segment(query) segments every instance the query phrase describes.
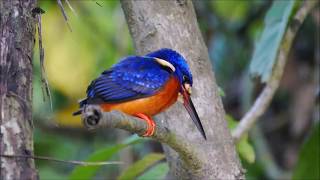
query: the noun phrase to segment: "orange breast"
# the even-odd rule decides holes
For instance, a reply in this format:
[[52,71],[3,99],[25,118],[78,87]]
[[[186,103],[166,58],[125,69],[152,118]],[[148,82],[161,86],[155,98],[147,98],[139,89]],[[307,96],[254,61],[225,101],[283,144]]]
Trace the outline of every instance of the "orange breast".
[[173,104],[174,103],[175,103],[178,97],[179,88],[179,82],[177,78],[173,77],[171,77],[164,87],[158,92],[154,95],[152,96],[139,99],[133,100],[127,102],[117,103],[101,104],[102,109],[105,111],[118,110],[130,115],[133,115],[137,113],[143,113],[147,115],[152,116],[159,113],[163,111]]

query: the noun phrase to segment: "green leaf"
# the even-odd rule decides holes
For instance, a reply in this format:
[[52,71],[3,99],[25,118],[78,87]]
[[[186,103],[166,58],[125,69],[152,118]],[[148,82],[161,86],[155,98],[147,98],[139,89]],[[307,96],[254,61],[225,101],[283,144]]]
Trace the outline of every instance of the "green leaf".
[[161,163],[160,163],[149,170],[137,178],[139,180],[149,180],[151,179],[156,180],[165,179],[165,177],[167,174],[169,170],[169,167],[167,163],[165,162]]
[[65,175],[64,175],[60,173],[59,173],[51,167],[39,167],[38,170],[40,179],[47,179],[49,177],[52,179],[64,179],[66,178]]
[[211,5],[215,13],[219,16],[231,22],[235,22],[243,20],[247,15],[248,14],[249,6],[251,2],[249,1],[229,0],[225,1],[211,1]]
[[254,163],[255,161],[255,154],[253,146],[249,143],[248,134],[244,135],[244,137],[242,137],[236,146],[236,148],[241,157],[249,163]]
[[[255,159],[255,152],[253,147],[249,142],[248,133],[244,135],[236,145],[237,152],[238,152],[241,157],[249,163],[254,163]],[[235,120],[232,116],[228,115],[226,115],[226,118],[228,122],[228,126],[230,130],[232,130],[238,125],[238,121]]]
[[320,144],[320,138],[319,140],[320,132],[320,123],[318,123],[311,133],[309,137],[303,146],[299,154],[299,157],[297,165],[294,170],[293,175],[293,179],[299,180],[300,179],[312,179],[317,180],[315,179],[320,179],[320,148],[319,150]]
[[227,114],[226,113],[225,119],[226,119],[228,123],[228,127],[231,131],[232,130],[238,125],[238,121],[235,120],[231,115]]
[[[89,162],[106,161],[110,159],[113,155],[117,153],[124,148],[130,145],[132,145],[143,141],[144,140],[136,135],[133,135],[125,140],[125,141],[119,144],[117,144],[113,146],[104,148],[97,151],[92,154],[87,160]],[[69,179],[73,180],[86,179],[92,179],[97,172],[101,167],[102,166],[77,166],[72,172],[69,178]]]
[[225,97],[225,93],[223,89],[222,88],[218,86],[218,93],[220,97]]
[[152,153],[142,157],[144,158],[136,162],[126,169],[118,178],[120,180],[124,180],[133,179],[135,178],[142,173],[151,166],[155,164],[155,163],[164,158],[164,155],[159,153]]
[[276,61],[276,56],[286,29],[291,14],[296,0],[287,0],[285,1],[274,1],[271,8],[268,11],[264,21],[265,25],[264,29],[261,36],[260,40],[256,43],[254,52],[251,61],[250,68],[250,74],[257,77],[261,77],[262,82],[267,82],[271,75],[273,67]]

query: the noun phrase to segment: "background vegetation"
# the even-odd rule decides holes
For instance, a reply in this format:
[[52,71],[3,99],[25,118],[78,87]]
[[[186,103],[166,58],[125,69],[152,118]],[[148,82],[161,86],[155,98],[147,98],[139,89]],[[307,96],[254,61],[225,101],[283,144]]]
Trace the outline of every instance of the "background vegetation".
[[[109,178],[129,179],[135,177],[139,179],[163,178],[168,170],[160,144],[144,139],[120,130],[112,129],[94,132],[89,132],[83,129],[80,118],[70,115],[78,108],[77,101],[85,96],[85,91],[88,84],[104,70],[108,68],[123,56],[134,54],[134,50],[125,20],[120,5],[119,1],[70,1],[76,13],[72,13],[69,8],[65,5],[72,31],[70,31],[55,1],[48,1],[44,0],[38,5],[47,12],[42,16],[43,38],[45,53],[45,65],[53,99],[53,110],[48,101],[43,101],[40,76],[39,52],[36,47],[34,57],[34,100],[33,104],[35,131],[35,154],[65,159],[89,160],[93,161],[118,160],[126,163],[122,165],[111,165],[100,167],[77,167],[67,164],[58,164],[53,162],[41,161],[36,162],[42,179],[48,179]],[[320,29],[319,6],[308,17],[299,32],[291,52],[280,87],[268,111],[255,128],[238,144],[237,148],[247,173],[247,178],[258,179],[272,179],[293,177],[299,179],[303,177],[313,179],[319,178],[319,110],[319,86],[317,77],[319,73],[319,44],[316,40]],[[263,42],[259,41],[264,28],[264,20],[267,13],[275,17],[279,16],[279,12],[270,10],[272,5],[272,1],[245,1],[230,0],[226,1],[194,1],[199,23],[211,57],[217,81],[223,92],[223,100],[230,128],[234,127],[249,107],[262,86],[257,79],[250,79],[249,68],[252,57],[261,58],[260,54],[253,56],[255,44],[262,43],[273,43],[270,39]],[[262,49],[265,54],[273,50]],[[300,3],[295,3],[292,12]],[[260,69],[259,65],[255,65],[253,69]]]

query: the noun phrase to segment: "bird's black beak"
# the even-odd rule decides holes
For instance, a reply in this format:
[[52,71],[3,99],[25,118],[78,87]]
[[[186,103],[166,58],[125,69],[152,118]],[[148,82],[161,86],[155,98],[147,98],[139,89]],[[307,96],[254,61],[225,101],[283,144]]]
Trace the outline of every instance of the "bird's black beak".
[[206,136],[202,125],[199,117],[194,106],[190,96],[191,92],[191,88],[190,84],[186,83],[185,83],[182,88],[183,104],[186,109],[191,117],[191,118],[195,124],[197,128],[200,132],[206,141]]

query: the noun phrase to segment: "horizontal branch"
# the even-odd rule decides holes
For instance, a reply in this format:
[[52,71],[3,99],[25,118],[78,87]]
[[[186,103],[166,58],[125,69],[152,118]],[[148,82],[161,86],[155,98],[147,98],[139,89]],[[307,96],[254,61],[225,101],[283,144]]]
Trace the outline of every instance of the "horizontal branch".
[[297,12],[292,20],[292,24],[289,25],[287,30],[282,41],[277,58],[277,61],[274,68],[271,76],[261,93],[255,101],[253,105],[249,111],[245,114],[236,128],[232,133],[233,138],[237,141],[245,134],[249,131],[256,122],[264,113],[267,109],[275,93],[279,86],[284,70],[287,59],[295,36],[299,28],[302,24],[307,15],[312,9],[316,5],[317,1],[312,1],[306,0],[299,10]]
[[[141,136],[145,133],[148,127],[146,122],[136,117],[130,116],[118,111],[105,112],[101,111],[101,107],[94,105],[87,105],[83,110],[82,115],[82,119],[85,127],[90,130],[100,128],[117,128],[125,130],[130,132],[135,133]],[[155,133],[150,137],[155,140],[166,144],[176,151],[181,157],[183,161],[191,167],[195,169],[200,168],[201,164],[196,152],[193,150],[195,149],[191,143],[185,138],[174,133],[167,128],[160,125],[160,123],[156,123]]]

